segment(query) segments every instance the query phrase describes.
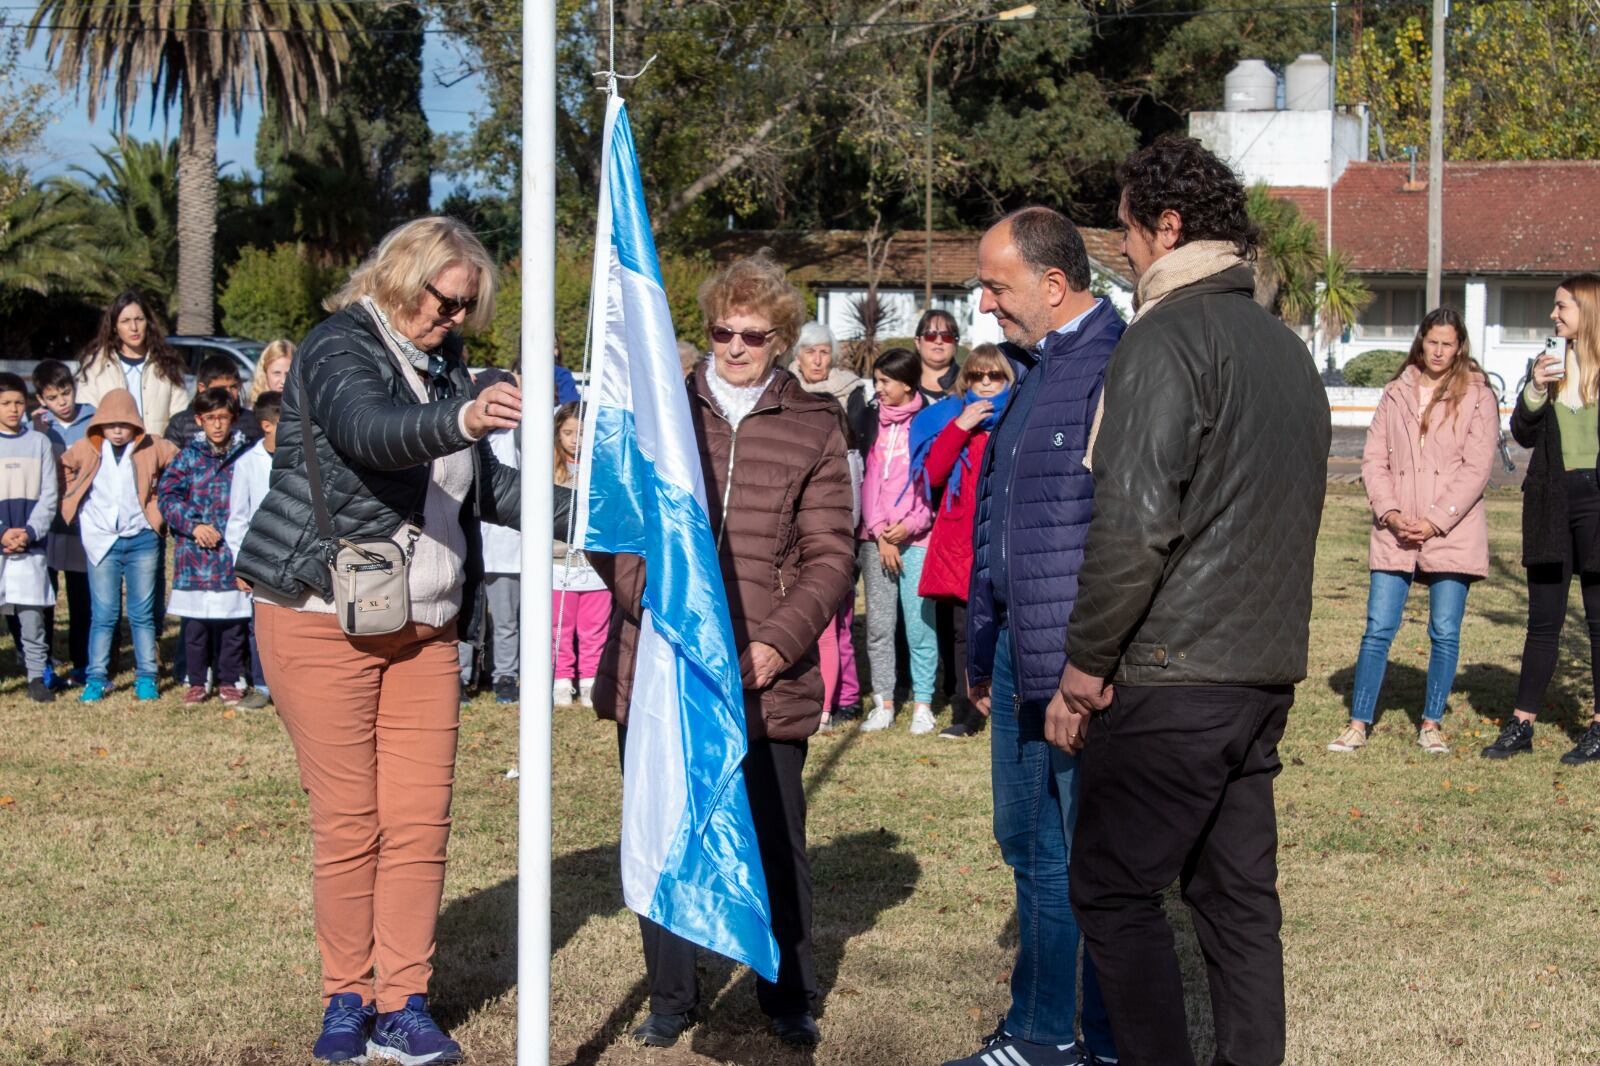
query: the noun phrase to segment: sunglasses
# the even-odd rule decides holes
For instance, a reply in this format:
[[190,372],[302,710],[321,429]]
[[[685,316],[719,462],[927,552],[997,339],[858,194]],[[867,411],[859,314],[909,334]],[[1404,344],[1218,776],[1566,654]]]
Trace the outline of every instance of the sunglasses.
[[777,329],[764,331],[754,330],[737,331],[721,326],[711,326],[708,330],[713,341],[719,344],[729,344],[736,335],[740,337],[747,348],[756,349],[764,348],[768,343],[771,337],[777,333]]
[[973,383],[988,382],[1005,383],[1008,379],[1004,372],[997,370],[984,370],[980,371],[970,371],[965,374],[966,380]]
[[430,283],[424,283],[424,289],[438,301],[440,317],[450,318],[463,311],[470,315],[476,310],[479,301],[477,297],[464,300],[446,296],[440,292]]
[[946,331],[932,331],[921,334],[921,339],[931,342],[952,344],[957,341],[957,336],[954,332]]

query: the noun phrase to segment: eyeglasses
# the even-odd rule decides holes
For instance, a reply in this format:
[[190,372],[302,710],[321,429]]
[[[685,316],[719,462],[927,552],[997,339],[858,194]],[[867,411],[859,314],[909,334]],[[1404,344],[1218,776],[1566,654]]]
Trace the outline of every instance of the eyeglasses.
[[764,348],[768,343],[771,337],[778,333],[777,328],[765,331],[753,330],[738,331],[722,326],[709,326],[709,332],[712,339],[716,344],[729,344],[736,335],[740,337],[747,348],[756,349]]
[[948,331],[932,331],[921,334],[921,339],[931,342],[951,344],[957,342],[957,336],[954,332]]
[[470,315],[478,306],[478,298],[462,299],[446,296],[440,292],[430,283],[424,283],[424,289],[438,300],[439,308],[439,315],[444,318],[451,318],[463,311]]
[[966,380],[972,383],[989,382],[1004,383],[1008,381],[1007,375],[1003,371],[995,370],[982,370],[980,371],[969,371],[965,374]]
[[204,425],[218,425],[231,423],[235,416],[229,411],[218,411],[197,416],[196,421]]

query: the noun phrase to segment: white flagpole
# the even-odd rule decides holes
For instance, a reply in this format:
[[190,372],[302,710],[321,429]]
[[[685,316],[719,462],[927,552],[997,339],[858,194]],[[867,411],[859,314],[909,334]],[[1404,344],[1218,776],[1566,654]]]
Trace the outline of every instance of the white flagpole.
[[550,1058],[552,673],[551,556],[543,536],[552,529],[554,375],[543,368],[554,351],[556,0],[524,0],[522,36],[522,304],[521,341],[524,399],[522,432],[520,688],[517,979],[517,1066],[547,1066]]

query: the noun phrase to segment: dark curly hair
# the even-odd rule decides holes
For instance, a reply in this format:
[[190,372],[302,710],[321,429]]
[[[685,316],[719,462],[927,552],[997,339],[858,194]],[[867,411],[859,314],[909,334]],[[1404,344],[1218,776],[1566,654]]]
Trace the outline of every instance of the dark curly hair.
[[1142,228],[1155,233],[1162,213],[1171,209],[1181,217],[1180,244],[1201,240],[1232,241],[1241,257],[1254,259],[1259,238],[1259,227],[1248,217],[1244,186],[1228,165],[1193,138],[1167,134],[1149,146],[1133,152],[1119,167],[1116,175],[1126,196],[1128,216]]

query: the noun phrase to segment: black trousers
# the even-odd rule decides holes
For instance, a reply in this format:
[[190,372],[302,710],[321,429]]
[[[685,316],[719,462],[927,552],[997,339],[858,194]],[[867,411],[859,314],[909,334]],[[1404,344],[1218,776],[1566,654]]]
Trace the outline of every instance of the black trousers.
[[1538,715],[1558,664],[1560,635],[1564,624],[1572,579],[1577,573],[1590,644],[1591,680],[1595,712],[1600,714],[1600,559],[1589,558],[1600,535],[1600,490],[1593,470],[1569,471],[1566,476],[1572,559],[1578,564],[1544,564],[1527,567],[1528,599],[1528,623],[1515,709]]
[[249,638],[249,623],[247,619],[187,619],[182,619],[188,681],[191,686],[207,684],[207,670],[211,667],[214,653],[216,666],[215,679],[218,686],[236,685],[246,674],[246,648]]
[[[806,849],[806,815],[803,771],[808,749],[808,741],[751,740],[743,765],[758,845],[765,874],[780,965],[776,984],[757,978],[757,1002],[765,1014],[774,1017],[810,1012],[817,993],[812,947],[812,885]],[[639,920],[650,993],[650,1010],[662,1014],[687,1014],[700,1004],[696,968],[697,946],[640,915]],[[619,728],[619,748],[626,748],[626,728]]]
[[1215,1066],[1276,1066],[1284,1061],[1285,1015],[1272,781],[1281,768],[1277,749],[1293,699],[1292,686],[1116,686],[1112,705],[1091,722],[1079,760],[1080,806],[1070,865],[1070,895],[1086,944],[1096,965],[1123,1066],[1194,1066],[1185,1017],[1182,980],[1171,929],[1162,911],[1162,893],[1175,880],[1179,881],[1207,967],[1217,1043]]

